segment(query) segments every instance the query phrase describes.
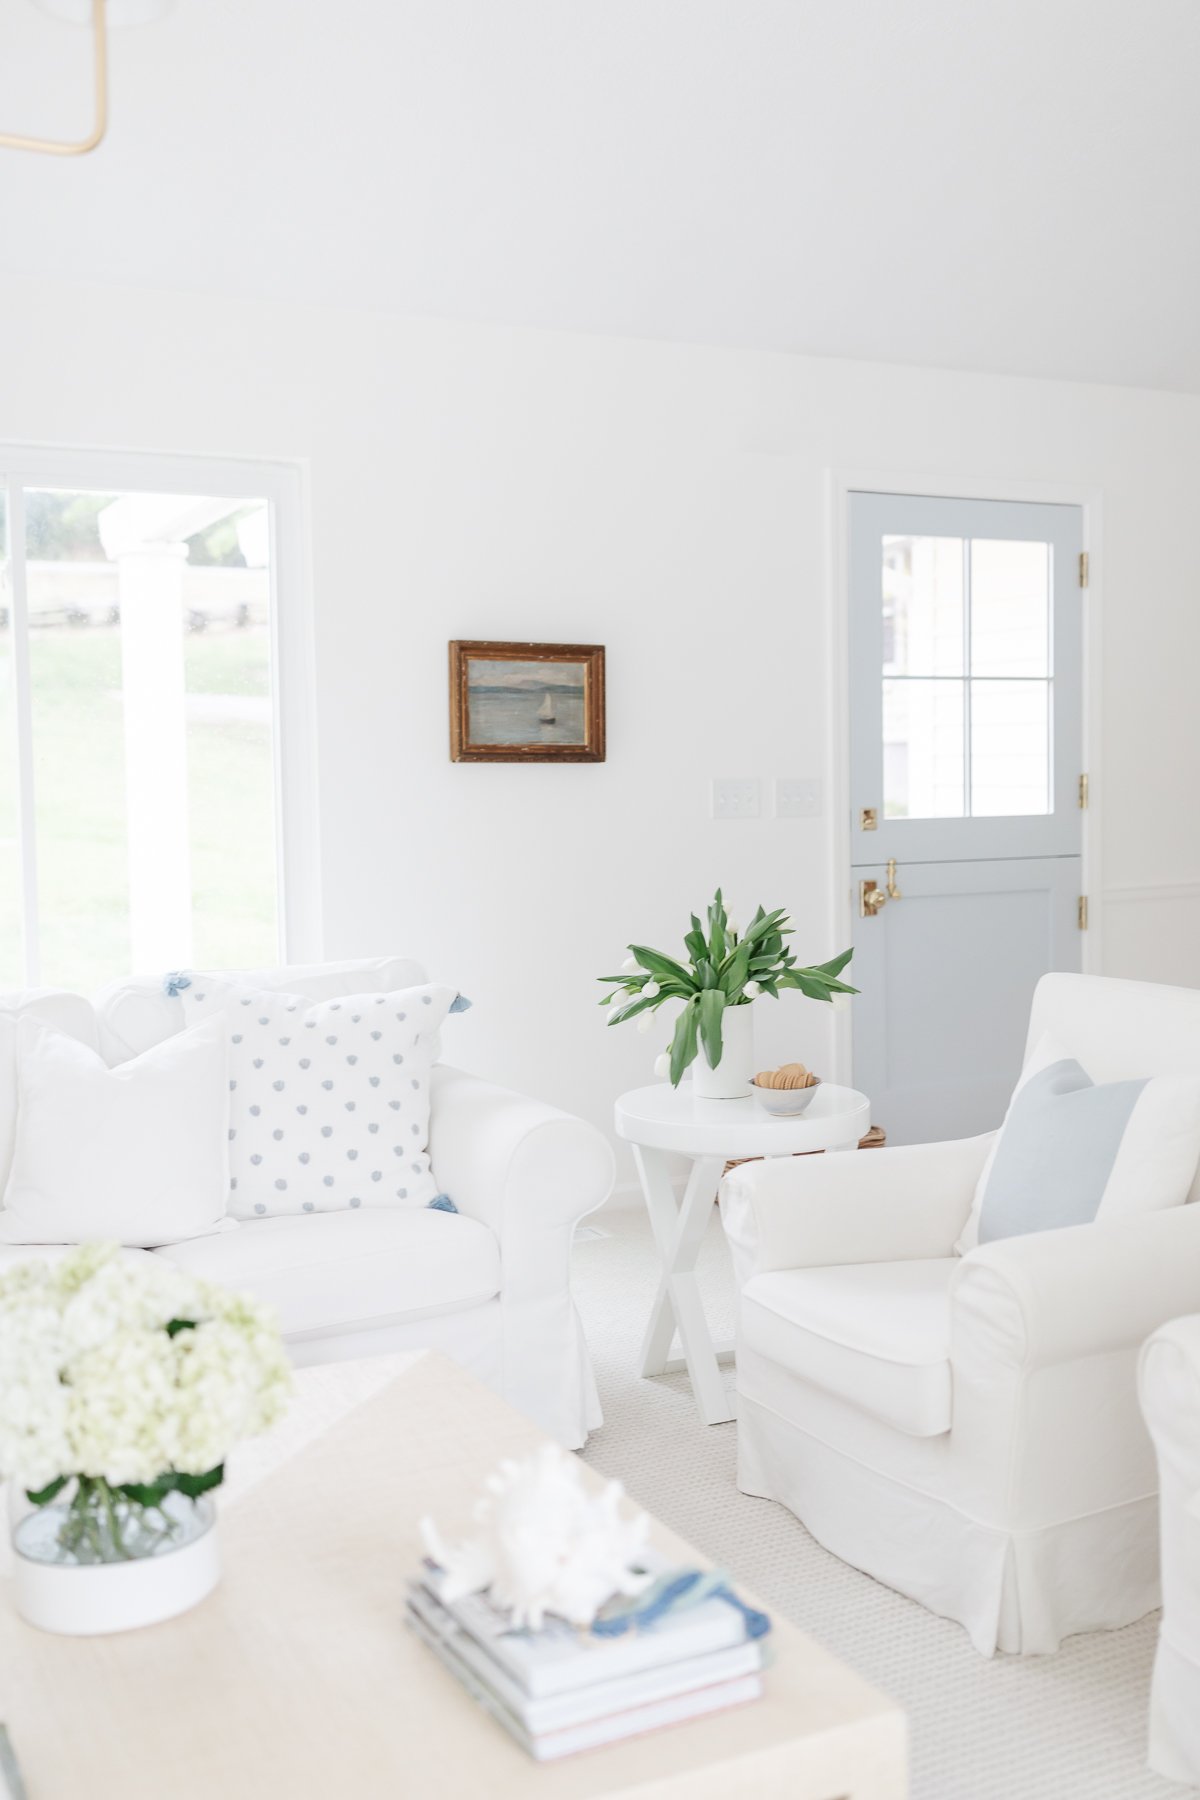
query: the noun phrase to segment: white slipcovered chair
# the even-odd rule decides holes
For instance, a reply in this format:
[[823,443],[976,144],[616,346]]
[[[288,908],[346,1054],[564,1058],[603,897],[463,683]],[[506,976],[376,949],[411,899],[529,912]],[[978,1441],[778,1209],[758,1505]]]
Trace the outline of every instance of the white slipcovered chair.
[[[967,1140],[746,1164],[726,1179],[720,1200],[740,1290],[737,1356],[739,1487],[786,1504],[821,1543],[848,1562],[964,1626],[979,1651],[1050,1652],[1070,1633],[1127,1624],[1159,1604],[1157,1485],[1153,1450],[1137,1404],[1136,1369],[1140,1345],[1157,1326],[1200,1305],[1200,1206],[1005,1238],[958,1257],[954,1249],[994,1134]],[[1029,1048],[1049,1031],[1097,1082],[1200,1071],[1200,991],[1056,973],[1039,982],[1032,1008]]]
[[1200,1315],[1170,1322],[1152,1335],[1141,1353],[1139,1384],[1144,1414],[1157,1450],[1160,1487],[1161,1549],[1163,1617],[1151,1691],[1148,1762],[1156,1772],[1171,1779],[1200,1786]]

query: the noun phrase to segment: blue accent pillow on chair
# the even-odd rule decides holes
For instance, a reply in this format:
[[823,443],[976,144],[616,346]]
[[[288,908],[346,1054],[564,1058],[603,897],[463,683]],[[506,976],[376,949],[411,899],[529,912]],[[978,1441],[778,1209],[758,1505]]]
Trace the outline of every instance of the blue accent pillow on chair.
[[1186,1201],[1200,1161],[1200,1077],[1162,1076],[1095,1084],[1078,1061],[1044,1038],[1030,1057],[976,1191],[972,1215],[958,1246],[961,1252],[1006,1237],[1173,1207]]

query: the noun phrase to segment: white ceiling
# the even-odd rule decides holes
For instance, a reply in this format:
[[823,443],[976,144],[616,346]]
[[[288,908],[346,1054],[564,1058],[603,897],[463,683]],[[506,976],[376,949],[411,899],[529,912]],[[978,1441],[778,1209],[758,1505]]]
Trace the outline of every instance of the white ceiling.
[[[177,0],[166,20],[113,34],[113,130],[97,154],[74,162],[0,152],[0,270],[392,308],[405,313],[1200,390],[1200,4],[1188,0]],[[0,128],[84,130],[87,32],[46,16],[29,0],[5,0],[0,9]]]

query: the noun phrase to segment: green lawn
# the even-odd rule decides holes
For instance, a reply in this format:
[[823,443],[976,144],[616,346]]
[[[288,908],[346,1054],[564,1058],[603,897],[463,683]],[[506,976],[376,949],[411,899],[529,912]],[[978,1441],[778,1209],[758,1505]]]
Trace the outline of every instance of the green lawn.
[[[31,643],[42,981],[88,991],[130,967],[119,627],[35,629]],[[270,726],[257,720],[189,720],[187,729],[194,928],[193,960],[199,967],[270,963],[276,959],[274,809]],[[215,627],[184,639],[186,687],[190,694],[269,695],[269,643],[265,629]],[[21,983],[15,858],[10,849],[0,860],[0,981]],[[0,770],[0,807],[6,806],[12,773]]]

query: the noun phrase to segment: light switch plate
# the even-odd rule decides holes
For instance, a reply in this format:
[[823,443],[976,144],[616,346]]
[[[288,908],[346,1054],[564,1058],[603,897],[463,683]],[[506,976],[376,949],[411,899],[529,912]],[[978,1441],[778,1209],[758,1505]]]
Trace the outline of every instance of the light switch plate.
[[775,809],[777,818],[784,819],[814,818],[821,815],[823,808],[821,782],[819,778],[777,778],[775,785]]
[[711,806],[712,818],[719,820],[742,820],[757,819],[761,813],[761,781],[756,778],[714,778],[712,783]]

